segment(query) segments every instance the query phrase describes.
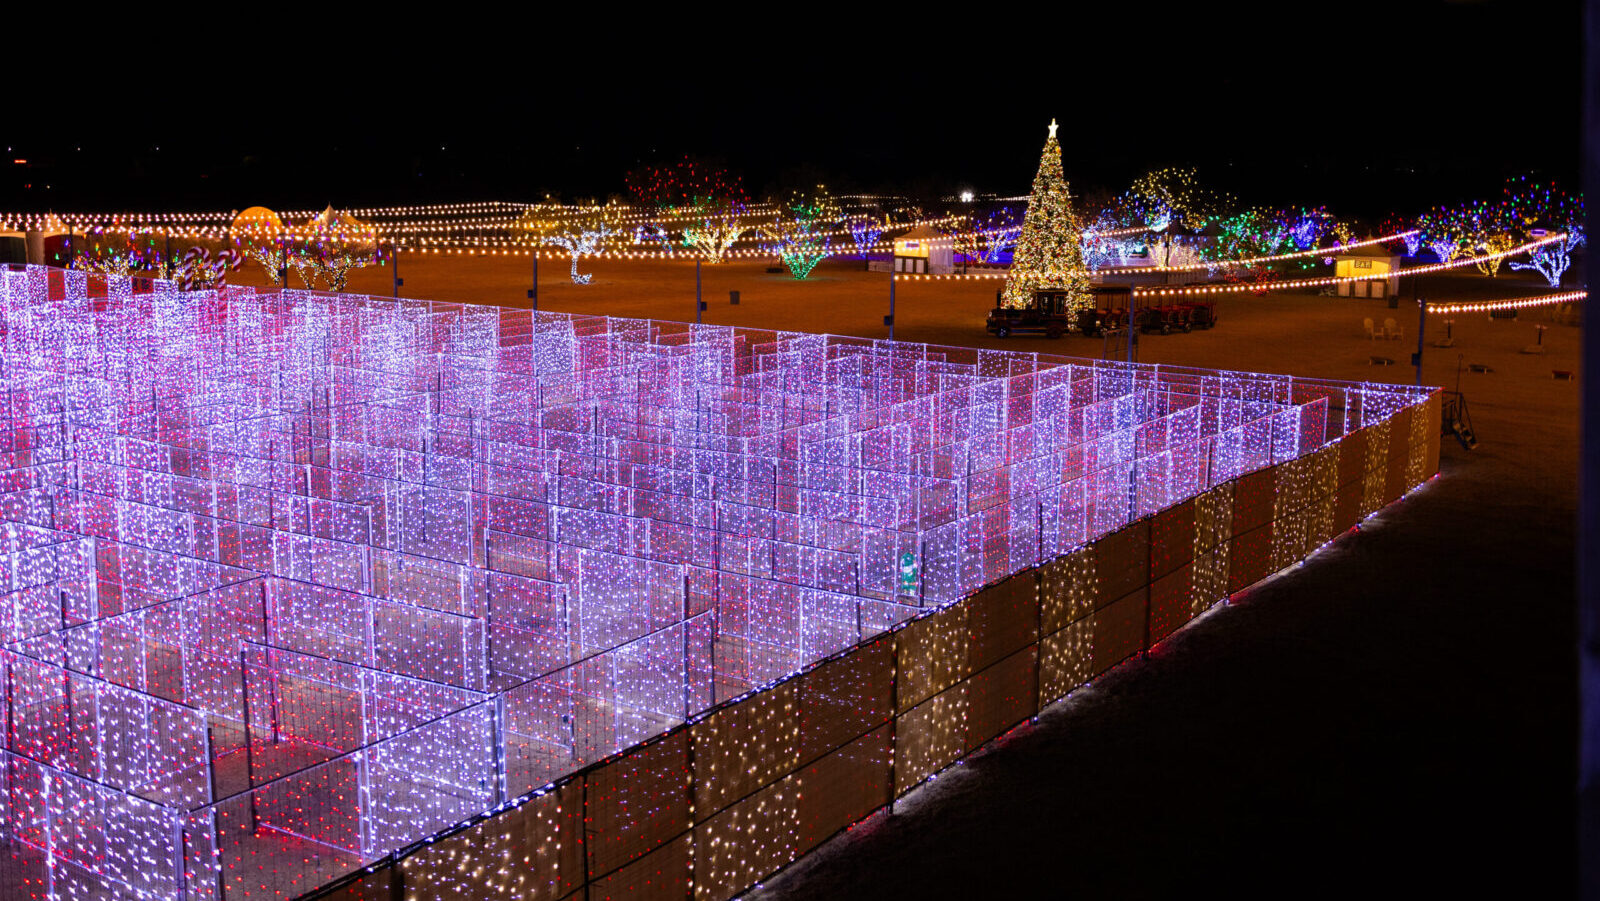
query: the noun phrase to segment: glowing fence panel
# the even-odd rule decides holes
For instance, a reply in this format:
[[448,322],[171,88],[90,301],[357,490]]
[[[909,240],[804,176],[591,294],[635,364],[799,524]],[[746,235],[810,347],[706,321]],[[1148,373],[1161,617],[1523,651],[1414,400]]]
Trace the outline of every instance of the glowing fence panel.
[[363,854],[372,856],[427,837],[489,808],[504,798],[495,759],[497,702],[483,702],[383,740],[359,755],[359,777],[363,816]]
[[[687,731],[680,730],[605,765],[586,776],[586,850],[590,877],[612,873],[685,833],[692,824],[690,812],[691,797]],[[688,861],[683,860],[685,875]]]
[[724,901],[761,878],[795,859],[801,851],[801,817],[802,779],[791,777],[770,785],[737,802],[695,827],[695,864],[694,897],[700,901]]
[[8,837],[33,853],[44,853],[48,862],[45,878],[59,897],[94,896],[108,889],[136,897],[175,899],[182,885],[181,850],[178,846],[179,812],[10,753],[3,753],[7,783],[5,812]]

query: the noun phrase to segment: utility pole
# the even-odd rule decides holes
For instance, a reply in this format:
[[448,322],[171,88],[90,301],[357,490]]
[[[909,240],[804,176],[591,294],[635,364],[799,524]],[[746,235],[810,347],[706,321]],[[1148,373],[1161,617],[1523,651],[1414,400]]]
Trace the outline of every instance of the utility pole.
[[1416,386],[1422,387],[1422,364],[1425,326],[1427,313],[1426,308],[1427,303],[1425,299],[1419,299],[1419,322],[1417,332],[1417,348],[1412,361],[1416,371]]

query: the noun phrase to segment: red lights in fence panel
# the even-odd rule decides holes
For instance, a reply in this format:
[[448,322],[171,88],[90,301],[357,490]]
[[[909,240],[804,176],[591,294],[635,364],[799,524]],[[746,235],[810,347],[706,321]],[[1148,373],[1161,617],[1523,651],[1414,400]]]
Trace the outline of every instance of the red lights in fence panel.
[[[135,897],[233,899],[298,894],[675,729],[688,729],[697,771],[734,779],[755,760],[783,759],[757,794],[709,785],[693,807],[695,891],[763,875],[849,816],[807,796],[806,786],[860,781],[873,799],[888,789],[857,770],[892,753],[881,715],[864,713],[849,755],[811,759],[810,704],[857,704],[847,685],[774,692],[764,715],[723,736],[705,711],[785,681],[812,664],[1011,576],[1253,471],[1304,456],[1415,401],[1414,389],[1076,360],[1046,355],[304,292],[192,291],[38,268],[0,269],[7,447],[0,448],[4,650],[11,731],[3,753],[14,783],[4,833],[41,853],[42,874]],[[1046,696],[1131,640],[1136,602],[1101,596],[1132,570],[1108,555],[1078,594],[1015,597],[978,620],[925,618],[900,633],[897,707],[910,716],[892,746],[897,788],[916,783],[1034,698],[1017,645],[1042,625],[1046,642],[1077,655],[1042,682]],[[1199,605],[1229,583],[1232,505],[1197,499],[1190,604]],[[1391,488],[1387,441],[1382,464],[1362,468],[1363,503],[1380,503]],[[1183,613],[1182,585],[1161,596],[1162,617]],[[1052,562],[1041,575],[1048,585],[1078,578]],[[627,866],[677,856],[670,842]],[[860,697],[875,712],[892,699]]]

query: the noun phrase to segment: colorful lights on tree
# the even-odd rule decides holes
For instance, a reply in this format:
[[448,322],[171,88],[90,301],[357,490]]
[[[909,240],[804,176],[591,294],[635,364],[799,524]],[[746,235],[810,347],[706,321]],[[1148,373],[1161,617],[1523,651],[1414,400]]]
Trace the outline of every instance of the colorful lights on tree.
[[626,180],[631,194],[640,205],[655,211],[657,220],[653,225],[655,234],[664,235],[675,228],[682,231],[684,246],[693,248],[706,263],[720,263],[735,243],[749,228],[743,223],[748,214],[748,199],[740,178],[719,167],[698,162],[687,156],[673,164],[648,166],[628,173]]
[[1005,254],[1016,246],[1022,231],[1022,218],[1010,207],[1002,207],[985,214],[960,215],[944,227],[952,239],[954,252],[965,255],[970,261],[992,265],[1001,263]]
[[833,253],[832,232],[844,215],[837,201],[821,184],[814,191],[796,192],[780,205],[772,220],[758,229],[768,251],[777,255],[783,265],[795,279],[806,279],[816,265]]
[[1564,274],[1570,266],[1573,251],[1586,243],[1584,198],[1567,194],[1554,184],[1534,182],[1522,177],[1509,180],[1503,190],[1503,207],[1518,235],[1531,235],[1537,229],[1562,232],[1567,236],[1564,240],[1545,245],[1533,251],[1528,263],[1510,263],[1513,269],[1533,269],[1543,275],[1552,288],[1559,288]]
[[858,253],[865,258],[870,251],[874,249],[889,223],[886,216],[867,213],[857,213],[846,218],[844,224]]

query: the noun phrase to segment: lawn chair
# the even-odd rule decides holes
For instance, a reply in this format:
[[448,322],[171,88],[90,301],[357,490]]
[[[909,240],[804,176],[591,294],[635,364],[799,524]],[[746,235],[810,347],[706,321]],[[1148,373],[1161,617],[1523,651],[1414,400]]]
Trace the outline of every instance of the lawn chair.
[[1403,338],[1403,329],[1397,325],[1396,321],[1392,318],[1385,318],[1383,326],[1383,332],[1386,339],[1390,339],[1399,340]]
[[1375,340],[1379,337],[1379,333],[1376,328],[1372,318],[1368,317],[1363,319],[1363,327],[1371,340]]

